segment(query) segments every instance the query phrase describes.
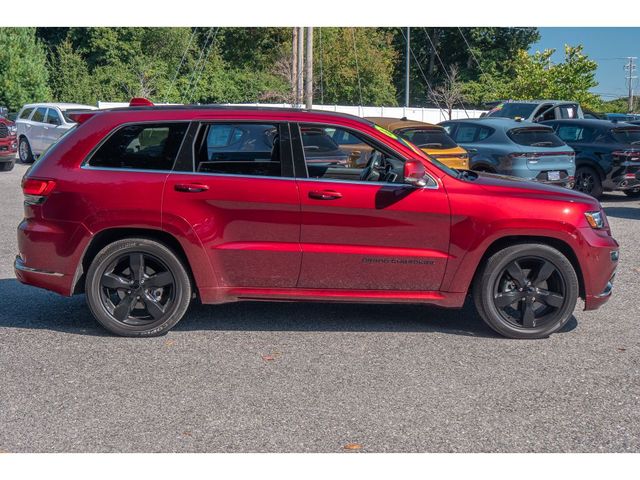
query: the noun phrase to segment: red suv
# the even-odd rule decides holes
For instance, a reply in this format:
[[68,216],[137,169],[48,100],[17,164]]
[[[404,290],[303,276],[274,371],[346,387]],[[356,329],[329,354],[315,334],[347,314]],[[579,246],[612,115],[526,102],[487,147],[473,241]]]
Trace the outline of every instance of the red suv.
[[17,145],[16,128],[15,123],[9,120],[0,114],[0,171],[8,171],[13,169],[17,152]]
[[[504,336],[519,338],[542,338],[560,329],[571,316],[579,295],[588,310],[598,308],[610,297],[619,251],[599,202],[585,194],[497,175],[452,170],[430,158],[417,147],[365,119],[335,113],[250,107],[192,106],[155,107],[151,105],[72,114],[79,124],[52,147],[24,176],[25,217],[18,227],[17,279],[67,296],[84,292],[95,319],[116,335],[149,336],[165,333],[183,317],[194,297],[207,304],[247,300],[396,303],[420,303],[459,308],[472,292],[479,313],[489,326]],[[355,167],[343,163],[344,154],[331,142],[319,141],[318,134],[334,138],[337,129],[355,136],[371,149],[365,166]]]

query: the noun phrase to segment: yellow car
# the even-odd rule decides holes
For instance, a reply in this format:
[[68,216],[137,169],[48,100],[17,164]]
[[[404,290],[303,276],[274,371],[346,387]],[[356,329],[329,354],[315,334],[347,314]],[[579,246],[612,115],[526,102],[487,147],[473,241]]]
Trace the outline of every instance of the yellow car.
[[[455,143],[441,126],[431,124],[422,122],[403,119],[380,117],[367,117],[367,119],[403,138],[408,140],[420,148],[426,153],[451,168],[465,170],[469,170],[469,157],[467,151]],[[342,149],[345,146],[340,145]]]

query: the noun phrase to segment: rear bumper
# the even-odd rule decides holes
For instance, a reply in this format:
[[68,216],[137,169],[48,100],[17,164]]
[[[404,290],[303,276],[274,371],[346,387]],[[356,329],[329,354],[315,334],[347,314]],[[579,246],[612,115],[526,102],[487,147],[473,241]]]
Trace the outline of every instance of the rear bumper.
[[71,276],[56,272],[41,270],[26,266],[21,256],[19,254],[14,261],[14,271],[16,277],[21,283],[53,291],[62,295],[70,296],[69,285],[72,280]]

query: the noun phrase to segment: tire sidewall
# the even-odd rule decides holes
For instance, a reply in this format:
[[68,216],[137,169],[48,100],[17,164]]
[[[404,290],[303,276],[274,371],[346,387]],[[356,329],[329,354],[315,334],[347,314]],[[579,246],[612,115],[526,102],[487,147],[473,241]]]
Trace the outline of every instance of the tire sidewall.
[[[597,171],[593,168],[589,166],[581,166],[576,169],[575,178],[576,176],[576,187],[578,183],[577,179],[580,172],[587,172],[593,177],[594,181],[592,191],[588,194],[595,198],[599,198],[602,194],[602,183],[599,175]],[[578,188],[574,189],[578,191]],[[582,193],[587,193],[586,191]]]
[[[18,157],[22,163],[30,163],[34,161],[33,153],[31,149],[29,141],[26,137],[21,137],[19,141],[18,152]],[[22,152],[23,150],[23,145],[25,145],[27,150],[26,158],[23,158]]]
[[[494,254],[488,261],[474,292],[476,296],[476,303],[480,302],[479,312],[487,324],[498,333],[511,338],[531,339],[544,338],[561,329],[571,317],[576,305],[579,292],[579,286],[577,276],[571,263],[560,251],[548,246],[539,244],[522,244],[509,247]],[[558,314],[557,320],[553,323],[533,328],[516,327],[504,320],[494,302],[494,286],[505,267],[514,260],[524,257],[538,257],[551,262],[562,276],[565,283],[565,296],[569,297]]]
[[[111,332],[121,336],[146,337],[162,335],[178,323],[188,308],[191,297],[191,285],[189,277],[182,263],[172,251],[160,243],[146,239],[124,239],[112,243],[107,246],[96,255],[87,272],[85,287],[87,302],[91,311],[98,322]],[[163,261],[169,269],[175,280],[175,297],[168,313],[160,323],[144,327],[127,325],[114,319],[106,310],[101,301],[101,292],[100,279],[107,267],[117,258],[128,253],[144,253],[155,256]]]

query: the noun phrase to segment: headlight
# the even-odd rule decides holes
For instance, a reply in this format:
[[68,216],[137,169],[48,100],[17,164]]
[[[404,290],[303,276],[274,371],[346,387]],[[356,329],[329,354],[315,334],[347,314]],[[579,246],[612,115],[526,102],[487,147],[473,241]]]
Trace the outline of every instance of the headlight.
[[8,126],[8,131],[10,135],[15,135],[17,132],[17,126],[15,125],[12,125]]
[[594,229],[604,229],[605,225],[604,215],[603,215],[602,211],[595,211],[591,212],[585,212],[585,216],[590,226]]

